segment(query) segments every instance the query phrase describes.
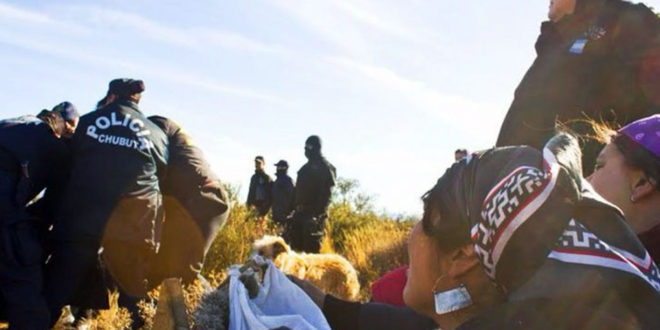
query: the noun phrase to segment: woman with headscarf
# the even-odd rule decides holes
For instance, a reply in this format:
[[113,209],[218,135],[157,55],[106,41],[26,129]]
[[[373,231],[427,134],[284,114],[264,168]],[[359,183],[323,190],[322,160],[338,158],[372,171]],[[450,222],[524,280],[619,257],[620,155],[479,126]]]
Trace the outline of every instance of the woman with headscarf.
[[[660,325],[657,313],[660,308],[660,280],[657,267],[625,221],[620,211],[595,194],[581,176],[580,152],[576,140],[568,135],[561,135],[552,139],[542,152],[528,147],[497,148],[473,154],[451,166],[425,198],[425,209],[421,224],[413,231],[409,244],[410,265],[409,278],[404,293],[404,301],[415,310],[432,318],[444,329],[498,329],[502,328],[535,329],[611,329],[632,328],[657,329]],[[316,297],[315,302],[324,302],[324,312],[330,323],[341,322],[341,329],[369,329],[371,324],[387,317],[391,328],[395,328],[397,313],[390,307],[385,308],[369,305],[353,307],[330,296]],[[504,295],[506,301],[498,302],[498,291]]]
[[660,113],[636,121],[617,131],[608,130],[603,134],[608,143],[603,149],[597,159],[594,173],[588,178],[595,190],[607,200],[617,206],[625,215],[627,221],[656,262],[660,262]]
[[0,297],[3,301],[11,329],[44,329],[48,327],[49,313],[42,295],[44,254],[41,234],[45,229],[38,219],[27,212],[26,207],[44,188],[53,189],[60,184],[66,170],[67,148],[60,138],[64,131],[64,122],[58,113],[43,110],[38,116],[27,116],[0,121]]

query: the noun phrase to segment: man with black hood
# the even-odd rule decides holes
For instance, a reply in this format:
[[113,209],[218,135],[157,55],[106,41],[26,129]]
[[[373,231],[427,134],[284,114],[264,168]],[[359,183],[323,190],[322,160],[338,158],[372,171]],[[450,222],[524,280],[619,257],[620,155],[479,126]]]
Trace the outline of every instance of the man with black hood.
[[273,184],[272,191],[272,220],[278,225],[283,225],[291,211],[292,210],[293,194],[295,187],[292,178],[287,174],[289,166],[287,161],[281,160],[275,164],[276,168],[276,179]]
[[96,290],[85,283],[97,270],[99,251],[102,246],[106,266],[123,291],[137,297],[146,291],[144,280],[152,257],[158,249],[158,230],[162,216],[159,177],[163,177],[167,159],[167,138],[163,132],[143,115],[138,106],[145,85],[141,80],[125,79],[116,79],[110,82],[107,99],[111,100],[97,110],[81,117],[78,129],[71,140],[72,162],[71,173],[52,232],[54,246],[51,258],[47,266],[45,295],[51,314],[51,326],[57,320],[64,305],[73,303],[75,293]]
[[305,155],[308,161],[298,172],[297,183],[294,202],[295,212],[287,225],[285,232],[285,238],[290,242],[292,249],[309,253],[318,253],[324,233],[327,211],[333,188],[336,182],[336,168],[324,158],[321,152],[321,140],[317,135],[312,135],[305,141]]
[[[541,149],[555,132],[555,120],[568,124],[569,128],[580,134],[591,134],[590,125],[578,121],[587,117],[621,126],[660,111],[660,18],[643,4],[635,4],[620,0],[550,0],[549,20],[541,25],[541,33],[535,45],[538,56],[516,89],[514,98],[500,130],[497,146],[526,145]],[[602,147],[595,143],[587,143],[583,149],[583,169],[586,176],[591,173],[597,156]]]

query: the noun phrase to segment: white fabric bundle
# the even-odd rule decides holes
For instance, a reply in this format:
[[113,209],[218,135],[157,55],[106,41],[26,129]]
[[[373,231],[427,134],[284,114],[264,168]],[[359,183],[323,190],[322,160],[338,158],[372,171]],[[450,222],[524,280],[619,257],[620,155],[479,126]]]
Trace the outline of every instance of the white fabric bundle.
[[236,268],[230,269],[229,274],[231,278],[229,291],[230,311],[229,330],[264,330],[285,327],[290,329],[313,330],[330,330],[330,327],[318,306],[297,285],[292,282],[268,260],[268,267],[265,273],[263,283],[259,289],[259,293],[254,299],[250,299],[247,289],[239,279],[240,271]]

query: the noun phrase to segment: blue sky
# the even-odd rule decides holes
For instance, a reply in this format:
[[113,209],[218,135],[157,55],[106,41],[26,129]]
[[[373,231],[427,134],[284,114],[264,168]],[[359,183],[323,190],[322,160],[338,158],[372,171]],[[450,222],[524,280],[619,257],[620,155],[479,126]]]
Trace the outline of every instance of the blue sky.
[[[273,163],[282,158],[290,161],[292,178],[304,163],[303,142],[310,133],[322,136],[325,156],[337,167],[339,176],[360,180],[363,191],[376,197],[376,207],[392,213],[421,214],[420,197],[453,161],[453,151],[460,147],[475,150],[492,146],[517,84],[535,56],[533,46],[550,1],[501,0],[497,1],[426,1],[414,0],[334,1],[314,0],[186,1],[24,1],[0,1],[0,97],[2,118],[37,112],[65,100],[73,102],[82,113],[88,112],[106,92],[108,82],[115,77],[143,78],[147,88],[140,105],[145,114],[161,114],[179,121],[203,150],[218,175],[227,182],[241,185],[244,197],[257,153],[265,156],[269,172],[274,172]],[[660,0],[644,2],[658,9]]]

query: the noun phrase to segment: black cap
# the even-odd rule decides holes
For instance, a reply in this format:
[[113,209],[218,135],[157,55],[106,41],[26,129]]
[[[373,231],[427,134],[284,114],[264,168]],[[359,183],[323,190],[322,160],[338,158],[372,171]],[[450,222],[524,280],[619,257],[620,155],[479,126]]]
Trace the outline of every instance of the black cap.
[[52,111],[60,113],[60,114],[65,121],[73,120],[74,119],[78,117],[79,117],[79,112],[78,114],[77,110],[73,104],[67,101],[65,101],[53,107]]
[[279,160],[276,164],[273,165],[276,166],[280,167],[281,166],[286,167],[288,168],[289,166],[287,161],[283,160]]
[[256,156],[254,160],[257,161],[265,162],[263,156],[259,156],[261,155],[257,156]]
[[137,80],[126,78],[119,78],[113,80],[109,83],[108,94],[114,94],[121,97],[126,97],[135,94],[144,92],[145,88],[145,83],[141,80]]

